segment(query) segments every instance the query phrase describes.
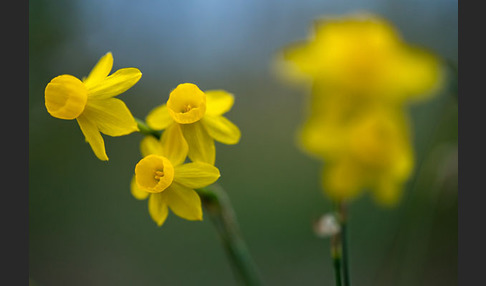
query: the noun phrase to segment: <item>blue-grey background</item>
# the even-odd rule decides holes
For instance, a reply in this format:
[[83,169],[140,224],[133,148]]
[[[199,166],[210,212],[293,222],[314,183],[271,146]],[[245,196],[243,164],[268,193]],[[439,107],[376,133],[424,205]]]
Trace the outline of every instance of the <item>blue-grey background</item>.
[[[226,190],[232,202],[245,239],[267,285],[334,285],[328,239],[316,238],[311,223],[322,214],[331,211],[330,201],[322,194],[319,184],[320,163],[298,151],[294,139],[295,131],[304,119],[306,89],[285,84],[272,72],[272,61],[283,46],[307,38],[312,20],[325,15],[342,15],[362,11],[378,14],[392,21],[408,42],[428,48],[457,67],[458,55],[458,2],[451,0],[421,1],[417,0],[305,1],[276,0],[256,1],[126,1],[91,0],[65,1],[31,0],[29,4],[29,276],[32,285],[235,285],[234,277],[211,221],[188,222],[171,213],[164,227],[158,228],[149,216],[146,201],[136,201],[129,192],[129,183],[139,156],[140,133],[116,138],[104,136],[109,160],[103,163],[95,157],[75,121],[60,120],[49,116],[44,105],[44,87],[53,77],[66,73],[80,78],[87,75],[98,59],[110,50],[114,55],[114,69],[137,66],[144,74],[136,86],[120,96],[136,117],[143,119],[152,108],[165,102],[170,91],[180,83],[193,82],[203,89],[226,89],[236,96],[235,106],[226,116],[240,127],[243,135],[239,144],[230,146],[217,143],[216,165],[221,171],[220,185]],[[403,200],[395,209],[377,207],[368,195],[361,196],[350,205],[349,239],[351,256],[351,278],[354,285],[457,285],[457,96],[450,72],[448,86],[432,100],[410,107],[415,136],[413,142],[417,157],[416,173],[409,182]]]

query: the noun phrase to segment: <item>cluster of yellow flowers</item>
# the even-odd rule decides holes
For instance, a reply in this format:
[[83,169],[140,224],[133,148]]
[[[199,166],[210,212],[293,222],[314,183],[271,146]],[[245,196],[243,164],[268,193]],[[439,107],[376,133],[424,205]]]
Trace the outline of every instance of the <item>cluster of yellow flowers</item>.
[[[336,201],[351,200],[368,188],[379,202],[388,206],[396,203],[400,197],[403,187],[413,171],[414,163],[409,120],[405,107],[408,102],[431,97],[440,86],[442,74],[439,58],[425,50],[407,45],[390,23],[379,17],[361,14],[340,18],[332,18],[316,21],[311,39],[285,48],[283,54],[286,79],[310,81],[312,85],[308,117],[299,131],[299,144],[305,152],[324,161],[325,165],[322,174],[322,186],[326,193]],[[146,117],[146,123],[151,130],[164,131],[160,137],[146,136],[141,143],[142,160],[136,165],[131,187],[132,195],[138,199],[148,199],[150,215],[159,226],[165,222],[169,208],[177,215],[189,220],[202,220],[201,201],[195,190],[213,183],[221,176],[215,165],[215,140],[225,144],[237,144],[241,135],[237,126],[223,116],[234,104],[234,96],[223,90],[202,91],[193,83],[184,83],[177,86],[170,94],[167,102],[153,109]],[[111,136],[120,136],[140,131],[136,121],[123,101],[114,97],[129,89],[138,82],[143,74],[136,68],[123,68],[110,75],[113,65],[113,55],[109,52],[101,58],[87,77],[81,80],[71,75],[60,75],[51,80],[45,88],[45,103],[47,110],[53,117],[69,120],[76,119],[87,142],[100,160],[108,160],[101,133]],[[187,156],[191,163],[185,163]]]
[[407,45],[390,23],[380,17],[367,14],[355,14],[343,17],[323,19],[315,22],[310,40],[294,44],[284,49],[280,69],[283,77],[290,81],[311,83],[311,92],[308,116],[298,132],[298,143],[304,152],[323,161],[322,186],[326,194],[336,201],[347,201],[355,198],[365,190],[371,191],[377,201],[384,205],[393,205],[399,200],[404,184],[410,178],[414,165],[414,156],[411,144],[410,120],[406,111],[406,104],[412,101],[428,98],[437,92],[442,80],[442,72],[439,59],[434,55],[422,49]]
[[[215,166],[215,140],[227,144],[235,144],[239,142],[241,134],[237,126],[223,116],[233,105],[234,99],[233,95],[223,90],[211,90],[203,92],[193,83],[184,83],[179,85],[171,92],[167,103],[153,109],[146,118],[147,125],[154,130],[165,130],[160,137],[148,135],[142,139],[140,148],[143,158],[136,164],[134,177],[131,182],[131,191],[134,197],[141,200],[148,198],[148,208],[150,216],[160,226],[165,222],[170,209],[177,215],[188,220],[202,220],[201,200],[195,189],[202,188],[215,182],[220,176],[220,172]],[[138,124],[123,101],[113,97],[126,91],[139,81],[142,75],[137,68],[123,68],[108,76],[113,66],[113,55],[109,52],[101,58],[88,76],[82,80],[70,75],[60,75],[49,82],[45,90],[45,104],[48,112],[54,117],[67,120],[76,119],[86,140],[90,145],[96,156],[101,160],[108,160],[103,139],[101,133],[111,136],[126,135],[139,130]],[[185,163],[187,157],[191,159],[190,163]]]

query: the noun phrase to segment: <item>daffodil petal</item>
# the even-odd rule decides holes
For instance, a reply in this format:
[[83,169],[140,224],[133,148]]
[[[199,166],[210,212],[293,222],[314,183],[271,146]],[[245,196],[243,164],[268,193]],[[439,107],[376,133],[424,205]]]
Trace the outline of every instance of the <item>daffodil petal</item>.
[[88,96],[91,99],[106,99],[120,94],[124,92],[130,88],[138,82],[142,75],[142,73],[136,68],[124,68],[117,71],[103,80],[88,88],[89,93]]
[[358,167],[355,161],[344,159],[327,165],[322,174],[322,185],[325,192],[332,198],[336,200],[349,200],[355,198],[362,191],[365,186],[364,178],[365,174],[363,169]]
[[291,80],[295,78],[296,81],[302,80],[306,78],[306,76],[314,76],[318,75],[318,66],[312,58],[312,53],[311,44],[308,46],[306,43],[301,42],[295,43],[283,50],[282,55],[284,61],[287,61],[288,64],[284,75]]
[[297,144],[299,148],[309,155],[318,158],[330,158],[339,157],[342,153],[342,149],[344,148],[343,139],[343,131],[340,125],[338,124],[329,123],[329,120],[323,120],[316,118],[309,117],[303,124],[298,131]]
[[234,95],[224,90],[209,90],[204,92],[206,95],[206,114],[215,115],[220,115],[225,113],[229,111],[232,107],[234,103]]
[[193,221],[194,220],[202,220],[202,214],[201,201],[199,195],[192,189],[181,185],[177,183],[173,182],[171,186],[162,193],[163,197],[165,197],[168,205],[171,210],[177,215],[182,218]]
[[207,186],[215,182],[220,176],[219,169],[212,165],[206,163],[198,162],[189,163],[177,166],[174,169],[174,181],[180,184],[193,189],[200,188]]
[[182,133],[181,128],[179,124],[172,124],[164,131],[161,137],[161,143],[163,151],[163,155],[169,159],[174,166],[176,166],[183,163],[188,153],[188,145]]
[[109,74],[113,66],[113,57],[111,52],[109,52],[102,57],[100,59],[84,81],[85,85],[89,88],[99,83],[106,78]]
[[140,150],[143,157],[145,157],[152,154],[159,155],[163,156],[163,151],[161,142],[159,140],[152,136],[145,136],[141,141],[140,146]]
[[158,226],[162,226],[166,220],[168,216],[168,206],[162,193],[152,193],[149,198],[148,203],[149,214],[153,220]]
[[84,116],[89,118],[94,124],[96,124],[101,132],[110,136],[120,136],[129,134],[138,130],[138,126],[131,113],[123,101],[116,98],[109,98],[102,100],[89,100],[87,105],[83,113]]
[[392,207],[396,205],[400,201],[403,191],[403,187],[401,183],[396,181],[389,178],[384,178],[379,181],[377,185],[373,190],[373,197],[377,203],[383,206],[388,207]]
[[405,91],[407,92],[407,96],[417,100],[427,99],[436,94],[438,89],[442,84],[442,72],[439,60],[434,55],[418,49],[410,48],[406,51],[408,51],[401,61],[397,63],[398,66],[394,72],[394,79],[398,81],[397,85]]
[[149,127],[155,130],[162,130],[166,128],[171,124],[174,122],[168,110],[167,106],[166,104],[156,107],[150,111],[146,118],[146,122]]
[[412,147],[410,143],[410,139],[406,139],[409,140],[401,142],[402,144],[401,149],[394,159],[393,166],[389,170],[393,177],[397,180],[407,180],[411,175],[413,171],[415,163],[414,158],[414,152]]
[[148,197],[150,193],[145,191],[141,190],[136,183],[135,176],[136,175],[134,175],[131,180],[130,185],[130,189],[132,196],[139,200],[143,200],[147,198]]
[[235,144],[239,142],[241,135],[239,128],[229,120],[222,116],[215,116],[207,115],[203,117],[202,122],[206,130],[213,139],[222,143],[227,144]]
[[82,114],[82,115],[77,118],[76,119],[79,125],[81,130],[85,137],[85,139],[90,145],[92,149],[95,154],[100,160],[107,161],[108,159],[105,149],[104,141],[98,128],[94,123],[90,121],[87,117]]
[[192,124],[185,124],[181,125],[182,132],[189,146],[188,157],[194,162],[198,161],[208,163],[214,166],[215,158],[215,147],[214,140],[208,133],[201,123],[202,122],[196,122]]

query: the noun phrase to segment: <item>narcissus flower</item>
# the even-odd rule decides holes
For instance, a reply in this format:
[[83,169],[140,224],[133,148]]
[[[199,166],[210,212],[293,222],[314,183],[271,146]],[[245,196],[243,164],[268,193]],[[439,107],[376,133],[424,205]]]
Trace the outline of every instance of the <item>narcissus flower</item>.
[[137,124],[124,102],[114,97],[126,91],[138,82],[143,74],[136,68],[123,68],[110,75],[109,74],[113,66],[113,58],[112,53],[108,51],[98,62],[87,77],[81,80],[71,75],[65,74],[53,78],[47,85],[45,89],[45,105],[50,115],[56,118],[68,120],[76,119],[86,140],[90,145],[96,156],[101,160],[108,160],[103,139],[100,132],[110,136],[120,136],[129,134],[138,130]]
[[345,201],[353,199],[365,190],[371,191],[377,201],[384,205],[392,205],[398,201],[404,185],[412,173],[414,163],[407,115],[404,108],[410,101],[426,99],[436,94],[443,81],[442,63],[436,55],[416,46],[409,45],[390,22],[378,16],[367,14],[356,14],[342,17],[331,17],[315,21],[310,39],[296,43],[285,48],[276,62],[277,72],[288,80],[309,83],[311,89],[308,108],[308,116],[298,131],[297,141],[302,150],[325,163],[322,175],[322,186],[326,194],[336,201]]
[[327,149],[321,151],[326,162],[322,178],[323,189],[332,198],[338,200],[350,200],[366,189],[371,191],[378,203],[385,205],[394,205],[400,197],[404,184],[410,176],[414,166],[413,151],[410,142],[408,123],[403,112],[394,112],[387,109],[374,109],[363,113],[359,116],[345,123],[327,129],[326,136],[335,138],[341,144],[322,144],[320,148]]
[[225,144],[235,144],[239,142],[241,135],[239,128],[234,124],[222,115],[229,111],[233,105],[234,101],[233,95],[223,90],[211,90],[203,92],[194,84],[190,83],[184,83],[179,85],[171,92],[167,103],[155,108],[147,115],[146,120],[148,126],[155,130],[161,130],[169,128],[175,125],[179,126],[183,136],[183,140],[179,141],[189,145],[188,157],[194,162],[203,162],[214,165],[215,159],[215,149],[214,140],[218,141]]
[[379,17],[371,15],[360,14],[343,17],[323,19],[315,22],[311,40],[294,44],[284,49],[283,54],[283,67],[279,65],[279,71],[289,79],[307,79],[320,82],[326,85],[328,89],[337,89],[352,93],[359,96],[370,97],[381,97],[381,100],[396,101],[424,98],[432,94],[435,89],[439,86],[442,78],[439,60],[436,56],[420,48],[408,45],[389,22]]
[[187,144],[181,143],[177,140],[183,140],[182,133],[179,125],[173,124],[165,131],[160,140],[150,136],[145,136],[141,143],[141,152],[144,157],[137,164],[135,168],[135,174],[131,182],[131,193],[137,199],[142,200],[148,198],[148,208],[150,216],[159,227],[166,221],[170,209],[177,215],[182,218],[193,221],[196,220],[202,220],[202,211],[200,198],[194,189],[205,187],[213,183],[220,177],[220,173],[218,169],[212,165],[202,162],[194,162],[183,164],[187,154],[188,150]]

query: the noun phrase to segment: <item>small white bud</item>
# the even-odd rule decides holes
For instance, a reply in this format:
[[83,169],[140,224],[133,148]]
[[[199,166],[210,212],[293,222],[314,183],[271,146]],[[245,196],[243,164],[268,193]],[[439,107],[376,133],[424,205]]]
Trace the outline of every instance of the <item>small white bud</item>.
[[340,226],[334,214],[329,213],[321,216],[314,224],[314,231],[317,236],[322,238],[329,237],[335,235],[340,232]]

